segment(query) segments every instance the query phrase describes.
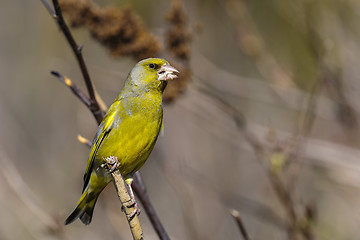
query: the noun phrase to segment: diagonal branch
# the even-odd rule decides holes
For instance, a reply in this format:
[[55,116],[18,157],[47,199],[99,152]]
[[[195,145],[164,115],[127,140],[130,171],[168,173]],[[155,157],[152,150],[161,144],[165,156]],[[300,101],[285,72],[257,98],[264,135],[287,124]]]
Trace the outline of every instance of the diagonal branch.
[[[55,76],[63,83],[70,88],[75,95],[76,96],[89,108],[91,107],[91,101],[82,90],[75,85],[69,78],[65,77],[59,73],[55,71],[51,71],[51,74]],[[95,118],[95,115],[94,116]]]
[[243,238],[245,240],[250,240],[250,239],[249,235],[241,218],[240,214],[237,210],[233,209],[232,210],[231,208],[230,213],[236,222]]
[[52,7],[48,1],[49,0],[41,0],[41,1],[49,13],[53,16],[55,15],[55,13]]
[[76,57],[88,91],[90,100],[90,106],[89,108],[93,114],[99,125],[103,118],[103,114],[97,101],[96,100],[94,88],[91,80],[84,60],[82,54],[82,46],[77,44],[70,31],[64,19],[59,5],[58,0],[53,0],[53,3],[55,11],[55,15],[53,15],[60,28],[64,34],[72,50]]
[[[123,207],[123,210],[125,214],[134,240],[143,240],[143,233],[138,216],[138,214],[136,214],[136,210],[135,205],[129,204],[131,202],[131,198],[126,188],[124,180],[117,166],[121,165],[116,157],[112,156],[104,159],[107,169],[111,169],[115,167],[115,170],[110,170],[117,192],[120,201]],[[135,213],[132,217],[132,215],[135,210]]]
[[142,180],[141,174],[137,171],[134,175],[134,181],[132,185],[134,190],[149,218],[156,232],[161,240],[170,240],[170,238],[167,234],[167,233],[158,216],[151,202],[145,186]]

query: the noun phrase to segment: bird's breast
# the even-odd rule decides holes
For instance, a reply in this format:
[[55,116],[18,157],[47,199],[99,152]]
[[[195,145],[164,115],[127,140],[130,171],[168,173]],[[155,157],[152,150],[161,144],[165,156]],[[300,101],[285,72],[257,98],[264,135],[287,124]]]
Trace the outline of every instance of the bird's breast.
[[118,112],[115,117],[112,129],[102,143],[97,155],[100,162],[102,157],[116,156],[120,162],[120,170],[123,176],[136,171],[142,166],[150,154],[154,146],[162,124],[162,118],[163,114],[160,97],[160,101],[151,96],[147,98],[137,98],[130,101],[123,102],[121,106],[119,106]]

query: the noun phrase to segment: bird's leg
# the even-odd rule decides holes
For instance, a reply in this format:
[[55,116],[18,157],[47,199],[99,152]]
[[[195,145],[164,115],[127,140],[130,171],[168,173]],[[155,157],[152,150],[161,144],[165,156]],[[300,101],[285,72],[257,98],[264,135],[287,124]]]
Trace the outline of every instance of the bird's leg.
[[134,217],[136,213],[138,216],[140,213],[140,208],[139,208],[135,198],[133,190],[131,185],[133,180],[132,178],[130,179],[126,179],[125,181],[127,184],[129,192],[130,197],[130,201],[128,202],[126,207],[134,207],[135,209],[129,216],[130,219]]
[[[113,173],[120,165],[120,163],[117,158],[118,157],[112,156],[108,156],[110,157],[103,158],[105,162],[105,163],[100,166],[103,167],[109,171],[109,173]],[[108,167],[111,166],[110,168]]]

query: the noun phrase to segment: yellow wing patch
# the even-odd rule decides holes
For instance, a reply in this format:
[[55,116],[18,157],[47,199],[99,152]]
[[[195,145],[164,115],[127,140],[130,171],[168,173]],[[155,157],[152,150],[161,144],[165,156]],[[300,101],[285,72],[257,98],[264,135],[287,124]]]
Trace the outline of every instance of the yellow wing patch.
[[84,191],[88,184],[92,170],[93,163],[99,148],[102,142],[110,131],[111,131],[117,111],[116,110],[116,106],[118,106],[119,102],[114,102],[110,108],[108,112],[104,118],[103,122],[100,124],[96,134],[95,140],[94,141],[90,152],[86,169],[84,176],[84,184],[83,191]]

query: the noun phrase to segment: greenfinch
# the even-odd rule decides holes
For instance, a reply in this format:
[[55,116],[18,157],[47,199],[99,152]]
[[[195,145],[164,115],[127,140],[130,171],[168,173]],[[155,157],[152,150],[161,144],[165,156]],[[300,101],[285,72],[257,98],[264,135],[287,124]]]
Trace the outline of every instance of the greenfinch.
[[123,88],[108,110],[96,133],[90,152],[84,177],[84,185],[81,197],[76,208],[65,221],[65,225],[69,224],[78,218],[86,225],[90,224],[97,199],[101,192],[112,179],[109,170],[104,168],[104,159],[110,157],[117,158],[118,162],[118,168],[129,188],[130,195],[133,195],[131,184],[133,180],[133,174],[141,168],[149,156],[153,149],[161,128],[163,119],[162,96],[168,80],[176,78],[178,71],[165,60],[157,58],[150,58],[141,61],[136,64],[129,74],[126,80]]

